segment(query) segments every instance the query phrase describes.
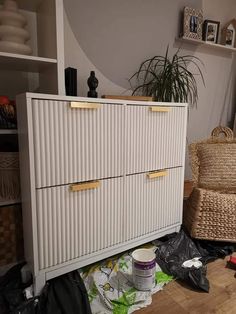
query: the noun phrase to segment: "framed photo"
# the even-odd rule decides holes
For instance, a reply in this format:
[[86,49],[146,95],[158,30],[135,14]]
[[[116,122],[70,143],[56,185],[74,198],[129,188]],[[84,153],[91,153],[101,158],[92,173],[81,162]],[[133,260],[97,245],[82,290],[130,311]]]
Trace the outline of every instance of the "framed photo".
[[236,20],[234,19],[233,19],[224,26],[222,30],[222,36],[221,40],[222,44],[226,46],[235,48],[236,46]]
[[227,46],[234,47],[235,37],[235,30],[232,28],[228,28],[226,31],[226,43],[225,45]]
[[211,20],[205,20],[203,26],[203,40],[207,42],[216,43],[218,42],[219,30],[220,26],[220,22]]
[[185,7],[184,10],[183,32],[183,36],[189,38],[202,40],[202,35],[203,17],[203,11],[201,10],[196,9],[188,7]]

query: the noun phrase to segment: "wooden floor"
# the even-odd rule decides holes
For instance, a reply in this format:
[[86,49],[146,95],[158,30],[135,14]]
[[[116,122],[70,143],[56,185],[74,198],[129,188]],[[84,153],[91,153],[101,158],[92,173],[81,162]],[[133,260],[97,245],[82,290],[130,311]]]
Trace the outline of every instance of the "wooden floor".
[[228,257],[223,260],[219,259],[207,265],[207,277],[210,283],[210,292],[208,293],[194,291],[176,281],[173,281],[164,287],[164,289],[153,296],[152,304],[144,309],[134,312],[138,314],[149,314],[153,313],[164,314],[173,314],[199,313],[203,314],[212,313],[222,314],[220,313],[236,314],[236,279],[234,276],[235,270],[224,268],[229,257]]

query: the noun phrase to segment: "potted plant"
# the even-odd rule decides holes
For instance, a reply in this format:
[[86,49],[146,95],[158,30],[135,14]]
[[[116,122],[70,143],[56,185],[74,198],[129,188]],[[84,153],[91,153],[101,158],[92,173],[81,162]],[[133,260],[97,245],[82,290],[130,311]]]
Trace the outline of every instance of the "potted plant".
[[[172,102],[187,102],[191,105],[196,105],[198,99],[197,84],[195,77],[196,75],[200,76],[204,86],[205,84],[200,65],[204,65],[199,58],[189,55],[179,55],[179,51],[178,49],[171,59],[168,54],[168,46],[167,48],[165,56],[155,56],[142,62],[137,72],[133,74],[129,81],[133,91],[132,95],[152,96],[155,101]],[[196,72],[197,73],[192,73],[187,67],[191,64]]]

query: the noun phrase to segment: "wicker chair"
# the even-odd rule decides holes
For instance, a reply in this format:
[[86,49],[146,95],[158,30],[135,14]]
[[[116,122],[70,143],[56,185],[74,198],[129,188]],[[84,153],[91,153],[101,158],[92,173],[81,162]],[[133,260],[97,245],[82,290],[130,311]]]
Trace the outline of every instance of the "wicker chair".
[[[185,205],[183,224],[193,238],[233,242],[236,242],[236,138],[233,137],[233,133],[231,129],[224,127],[218,127],[213,130],[210,139],[189,145],[194,187],[190,196]],[[221,136],[222,132],[225,136],[223,139]]]

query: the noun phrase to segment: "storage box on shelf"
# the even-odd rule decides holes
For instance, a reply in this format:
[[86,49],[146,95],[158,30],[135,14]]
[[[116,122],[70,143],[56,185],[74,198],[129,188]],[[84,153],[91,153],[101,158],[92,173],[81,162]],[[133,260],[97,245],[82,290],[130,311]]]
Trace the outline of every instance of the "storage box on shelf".
[[4,266],[23,260],[24,256],[23,237],[22,223],[22,219],[21,206],[19,205],[13,205],[9,206],[1,206],[0,209],[0,267]]
[[[23,259],[23,237],[20,198],[20,182],[19,165],[18,148],[17,129],[0,129],[0,206],[0,267],[4,267],[8,265],[19,261]],[[5,124],[1,126],[8,127],[12,127],[12,125]]]
[[[0,78],[1,88],[0,95],[2,92],[4,84],[7,86],[9,79],[4,80],[4,76],[6,77],[11,76],[14,83],[14,76],[26,75],[18,72],[31,73],[35,75],[29,74],[28,83],[20,89],[15,89],[15,94],[21,92],[32,91],[36,90],[40,92],[48,93],[65,94],[64,87],[64,67],[63,16],[63,0],[38,0],[32,1],[28,0],[24,0],[18,2],[20,8],[28,21],[28,29],[31,37],[29,44],[33,51],[32,55],[23,55],[15,53],[1,52],[0,50],[0,66],[2,71],[4,71]],[[14,94],[14,84],[11,84],[12,90],[12,94]],[[1,0],[0,4],[4,2]]]
[[0,175],[1,179],[0,186],[0,206],[5,205],[12,204],[20,202],[20,185],[19,162],[19,157],[17,152],[0,152]]
[[17,124],[16,107],[15,102],[10,100],[7,96],[1,96],[0,99],[0,179],[0,206],[10,205],[15,203],[20,202],[20,187],[19,168],[18,145],[17,132],[16,128]]
[[25,250],[25,257],[32,270],[35,283],[36,293],[38,293],[47,280],[62,274],[155,239],[168,233],[179,230],[182,220],[183,190],[187,109],[187,105],[178,103],[159,103],[153,102],[66,97],[28,93],[17,97],[17,105],[20,109],[18,119],[20,161],[22,174],[21,179]]
[[0,127],[3,129],[0,129],[0,267],[4,267],[20,260],[23,258],[23,237],[21,215],[21,210],[20,201],[20,181],[19,168],[18,143],[16,125],[16,116],[15,103],[10,101],[8,97],[4,96],[0,96]]

